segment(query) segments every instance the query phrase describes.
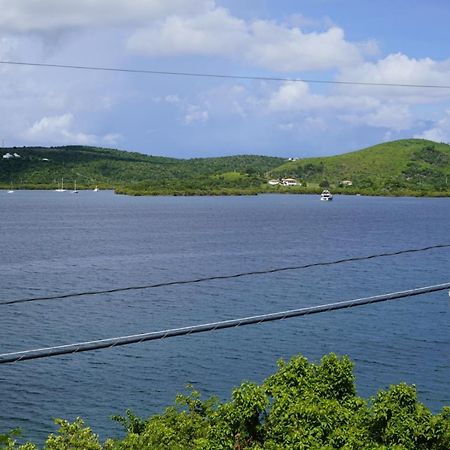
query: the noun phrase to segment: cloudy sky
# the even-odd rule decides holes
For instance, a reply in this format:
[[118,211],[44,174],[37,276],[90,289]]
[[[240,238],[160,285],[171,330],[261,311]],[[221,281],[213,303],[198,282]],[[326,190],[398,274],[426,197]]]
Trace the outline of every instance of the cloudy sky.
[[[407,84],[450,85],[450,3],[446,0],[150,0],[0,0],[0,60],[39,63],[249,76]],[[106,146],[156,155],[180,157],[198,157],[248,153],[284,156],[307,156],[336,154],[395,139],[415,136],[450,143],[450,89],[383,87],[172,76],[77,70],[0,64],[0,138],[5,146],[80,144]]]

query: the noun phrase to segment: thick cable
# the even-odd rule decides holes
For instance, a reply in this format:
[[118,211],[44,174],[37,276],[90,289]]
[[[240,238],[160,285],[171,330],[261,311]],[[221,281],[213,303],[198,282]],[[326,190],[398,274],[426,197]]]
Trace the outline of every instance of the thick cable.
[[54,68],[97,71],[120,72],[142,74],[191,77],[215,78],[244,80],[265,81],[288,82],[299,82],[321,84],[352,85],[367,86],[392,87],[411,88],[425,88],[450,89],[450,85],[415,84],[397,83],[369,82],[324,80],[312,79],[260,76],[247,76],[226,74],[210,73],[188,72],[168,71],[136,69],[94,66],[57,64],[39,63],[12,61],[0,61],[0,64],[6,65],[29,66],[35,67]]
[[437,244],[435,245],[420,248],[400,250],[393,252],[386,252],[364,256],[347,258],[325,262],[308,263],[303,265],[282,267],[264,270],[243,272],[229,275],[221,275],[205,277],[194,279],[173,281],[137,286],[120,287],[111,289],[80,292],[46,296],[17,299],[8,300],[0,302],[0,306],[7,305],[40,301],[57,300],[86,296],[115,293],[128,291],[141,290],[171,286],[191,284],[217,280],[223,280],[251,276],[268,274],[286,271],[306,269],[314,267],[329,266],[349,262],[368,260],[383,257],[389,257],[403,254],[427,251],[435,249],[450,248],[450,244]]
[[45,358],[60,355],[103,349],[155,340],[206,332],[223,329],[232,328],[308,315],[316,314],[365,305],[379,302],[390,301],[450,289],[450,282],[441,284],[357,299],[273,313],[216,322],[133,335],[124,336],[57,346],[0,354],[0,364],[11,363],[34,359]]

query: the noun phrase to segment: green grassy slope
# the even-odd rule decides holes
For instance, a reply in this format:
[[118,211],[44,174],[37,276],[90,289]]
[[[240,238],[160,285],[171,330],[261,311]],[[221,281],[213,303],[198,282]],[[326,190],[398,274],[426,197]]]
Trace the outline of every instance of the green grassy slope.
[[286,176],[293,176],[310,183],[319,183],[326,179],[333,186],[338,186],[342,180],[352,180],[355,189],[395,190],[400,189],[440,191],[448,190],[447,182],[450,177],[450,144],[440,144],[420,139],[410,139],[384,143],[358,151],[331,157],[307,158],[286,163],[271,171],[271,175],[275,177]]

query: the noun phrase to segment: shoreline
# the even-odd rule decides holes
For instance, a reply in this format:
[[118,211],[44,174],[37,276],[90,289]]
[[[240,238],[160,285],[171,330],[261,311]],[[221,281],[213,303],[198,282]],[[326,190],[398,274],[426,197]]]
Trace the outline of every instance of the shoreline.
[[[195,196],[252,196],[270,194],[293,195],[321,195],[322,189],[312,188],[294,189],[290,188],[280,189],[242,189],[228,188],[213,190],[199,190],[195,189],[177,190],[136,190],[125,186],[116,188],[109,186],[100,187],[98,191],[110,191],[117,195],[138,196],[184,196],[188,197]],[[329,188],[334,195],[352,196],[373,197],[402,197],[425,198],[446,198],[450,197],[450,191],[418,191],[402,190],[386,192],[387,191],[347,190]],[[23,191],[55,191],[55,187],[33,186],[27,186],[20,188],[15,188],[12,190],[16,192]],[[93,188],[77,187],[77,191],[93,192]],[[0,186],[0,191],[7,193],[11,187],[4,186]],[[67,189],[67,193],[71,193],[73,189]]]

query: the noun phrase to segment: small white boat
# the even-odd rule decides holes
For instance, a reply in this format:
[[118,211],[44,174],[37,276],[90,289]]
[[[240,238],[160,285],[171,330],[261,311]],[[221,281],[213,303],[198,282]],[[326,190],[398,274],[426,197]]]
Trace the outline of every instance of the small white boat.
[[323,190],[323,192],[321,194],[321,201],[331,201],[333,200],[333,196],[329,190]]
[[99,190],[97,185],[93,190],[94,192],[98,192]]
[[54,191],[59,192],[65,192],[66,190],[64,188],[63,181],[63,177],[61,180],[61,187],[58,188]]
[[78,191],[76,185],[76,180],[74,183],[74,191],[73,189],[72,193],[77,194],[78,194]]
[[14,193],[13,187],[11,182],[10,187],[10,189],[6,192],[10,193]]

